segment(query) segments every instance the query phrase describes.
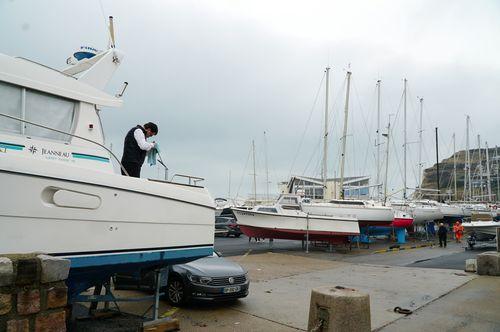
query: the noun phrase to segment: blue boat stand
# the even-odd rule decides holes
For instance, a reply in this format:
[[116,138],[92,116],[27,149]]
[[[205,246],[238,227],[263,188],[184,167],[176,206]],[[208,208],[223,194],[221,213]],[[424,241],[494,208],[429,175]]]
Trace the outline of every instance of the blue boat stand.
[[[156,284],[155,286],[154,295],[139,297],[116,297],[111,290],[111,282],[109,281],[103,284],[95,286],[94,294],[90,295],[77,294],[72,302],[90,302],[89,315],[92,315],[97,308],[99,302],[104,302],[104,308],[109,310],[109,303],[113,302],[120,313],[120,310],[117,302],[140,302],[154,300],[154,303],[143,313],[142,317],[145,317],[148,312],[153,308],[152,317],[152,321],[158,320],[159,316],[159,304],[160,296],[166,294],[160,291],[162,279],[161,276],[164,275],[163,281],[168,284],[168,267],[163,267],[163,268],[155,270],[155,280]],[[105,294],[101,296],[101,292],[103,287],[105,288]]]

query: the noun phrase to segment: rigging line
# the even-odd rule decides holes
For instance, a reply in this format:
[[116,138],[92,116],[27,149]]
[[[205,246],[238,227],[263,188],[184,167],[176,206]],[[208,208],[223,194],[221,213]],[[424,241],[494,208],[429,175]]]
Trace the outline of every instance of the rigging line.
[[[368,140],[369,144],[371,142],[371,133],[373,122],[370,128],[368,128],[364,112],[356,85],[355,84],[355,80],[351,79],[354,91],[359,105],[361,117],[365,128]],[[371,145],[366,143],[366,149],[363,167],[363,171],[360,173],[364,174],[366,170],[367,166],[367,160],[370,153],[369,153],[371,149]],[[375,157],[374,160],[375,162]]]
[[305,175],[310,164],[313,159],[318,152],[319,151],[319,147],[321,143],[321,141],[320,139],[313,150],[313,153],[310,158],[302,174],[303,175]]
[[[401,95],[400,100],[397,111],[395,117],[393,126],[391,126],[390,136],[394,138],[395,137],[393,133],[396,127],[396,124],[402,107],[401,107],[403,102],[404,92],[402,92]],[[394,147],[394,152],[399,170],[401,178],[402,180],[403,178],[403,173],[400,161],[395,143],[396,139],[391,139],[392,144]]]
[[302,134],[301,137],[298,148],[295,155],[291,165],[289,173],[288,178],[290,178],[296,161],[301,149],[304,139],[306,133],[315,108],[317,103],[326,74],[326,72],[324,72],[317,90],[316,95],[307,120],[306,125]]
[[250,159],[250,156],[252,152],[252,147],[250,147],[247,158],[244,169],[242,175],[240,179],[240,181],[236,194],[235,199],[239,197],[239,192],[241,188],[245,174],[246,174],[247,167]]
[[[334,101],[334,105],[332,106],[338,106],[337,101],[341,100],[341,95],[345,94],[345,91],[347,83],[347,77],[345,77],[343,82],[342,87],[338,92],[336,97]],[[341,121],[334,121],[339,119],[335,117],[335,113],[332,114],[329,125],[329,132],[332,133],[336,132],[335,127],[335,125],[339,123]],[[333,163],[330,163],[334,165],[339,165],[340,161],[341,149],[337,149],[337,154],[333,153],[331,154],[334,158]],[[337,142],[334,135],[331,135],[332,139],[331,141],[333,142]],[[340,110],[338,113],[338,117],[340,117]],[[335,173],[335,166],[334,168],[333,167]],[[333,112],[333,108],[332,107],[332,112]]]
[[100,7],[101,12],[103,19],[104,26],[106,31],[106,33],[109,39],[110,44],[111,42],[111,34],[109,28],[107,24],[108,23],[107,20],[104,9],[102,2],[102,0],[98,0]]

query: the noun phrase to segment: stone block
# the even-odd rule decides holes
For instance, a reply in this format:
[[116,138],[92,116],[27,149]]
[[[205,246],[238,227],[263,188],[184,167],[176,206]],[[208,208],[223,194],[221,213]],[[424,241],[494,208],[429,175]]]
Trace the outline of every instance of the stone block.
[[41,314],[36,317],[35,324],[35,332],[66,332],[66,319],[65,310],[60,311],[48,314]]
[[7,328],[6,332],[28,332],[30,331],[29,327],[30,327],[28,319],[22,319],[18,320],[11,320],[7,321]]
[[40,259],[41,267],[41,282],[45,283],[66,280],[68,276],[70,267],[70,260],[60,258],[47,255],[38,255],[37,258]]
[[6,286],[11,285],[13,281],[14,275],[13,263],[12,262],[9,258],[5,257],[0,257],[0,287],[2,286]]
[[18,314],[22,315],[26,315],[36,313],[40,311],[40,291],[37,289],[33,290],[21,291],[17,294],[17,308]]
[[496,252],[490,251],[492,252],[485,252],[477,255],[477,274],[481,275],[500,276],[500,252]]
[[0,315],[4,315],[10,312],[12,308],[12,295],[10,294],[0,294]]
[[23,285],[32,284],[38,281],[39,277],[40,267],[38,259],[34,258],[20,258],[17,262],[17,266],[16,285]]
[[42,290],[44,297],[43,295],[45,306],[44,304],[44,309],[51,309],[55,308],[64,307],[67,305],[67,288],[64,284],[59,286],[53,286]]
[[465,264],[465,271],[468,272],[476,272],[477,270],[477,260],[475,259],[466,259]]
[[369,295],[360,292],[354,289],[337,286],[330,286],[312,289],[308,325],[308,331],[318,329],[321,331],[346,331],[371,332],[371,325],[370,304]]

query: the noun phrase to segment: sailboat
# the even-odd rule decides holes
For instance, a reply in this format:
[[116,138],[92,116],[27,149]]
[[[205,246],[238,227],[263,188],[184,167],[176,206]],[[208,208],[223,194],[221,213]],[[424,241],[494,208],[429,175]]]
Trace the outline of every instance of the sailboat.
[[[307,203],[302,203],[302,208],[304,212],[314,215],[352,217],[358,219],[360,226],[371,225],[387,226],[392,224],[394,218],[394,214],[391,208],[374,201],[356,200],[349,200],[345,199],[343,194],[346,147],[349,100],[350,81],[352,72],[348,71],[346,79],[347,79],[346,95],[344,113],[344,120],[342,144],[342,155],[340,169],[340,183],[341,199],[337,199],[322,203],[311,202]],[[326,179],[326,139],[323,159],[324,179]],[[328,98],[326,98],[325,117],[328,111]],[[325,137],[327,137],[327,126],[325,126]]]
[[153,267],[188,261],[212,254],[214,238],[214,203],[207,189],[201,186],[123,176],[114,170],[113,163],[121,165],[115,155],[105,146],[104,131],[100,119],[100,112],[106,112],[105,108],[122,106],[122,99],[102,91],[122,61],[123,55],[115,46],[113,35],[112,42],[107,50],[84,55],[75,53],[73,65],[61,71],[24,59],[0,54],[0,174],[0,230],[0,254],[39,252],[70,259],[71,267],[68,282],[70,299],[87,288],[107,280],[114,273]]

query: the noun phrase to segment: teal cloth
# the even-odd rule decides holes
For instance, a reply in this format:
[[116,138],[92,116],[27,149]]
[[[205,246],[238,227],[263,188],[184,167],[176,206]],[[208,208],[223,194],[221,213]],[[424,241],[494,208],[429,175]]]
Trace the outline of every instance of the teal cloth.
[[155,143],[155,147],[154,147],[147,152],[147,161],[150,166],[156,166],[157,156],[160,152],[159,144],[157,143]]

